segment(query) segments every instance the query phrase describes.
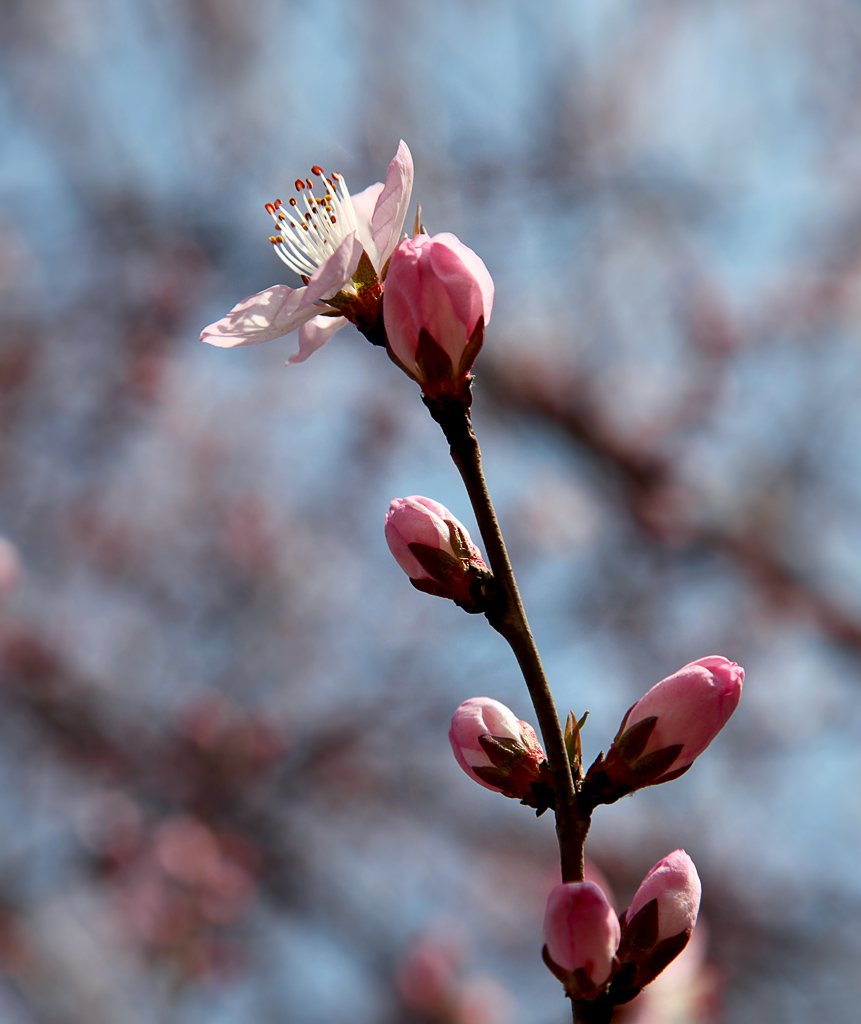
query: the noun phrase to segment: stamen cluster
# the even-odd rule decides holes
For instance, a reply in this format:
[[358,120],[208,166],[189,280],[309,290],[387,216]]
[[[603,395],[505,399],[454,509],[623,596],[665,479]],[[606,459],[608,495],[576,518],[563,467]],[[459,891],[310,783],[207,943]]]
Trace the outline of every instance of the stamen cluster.
[[325,190],[323,195],[315,195],[315,183],[310,179],[296,179],[295,187],[300,199],[291,196],[286,207],[280,198],[266,205],[266,209],[274,220],[279,232],[269,238],[279,258],[300,276],[307,278],[322,264],[332,256],[339,246],[350,233],[358,231],[357,219],[350,194],[343,176],[335,172],[328,178],[323,169],[316,165],[311,170]]

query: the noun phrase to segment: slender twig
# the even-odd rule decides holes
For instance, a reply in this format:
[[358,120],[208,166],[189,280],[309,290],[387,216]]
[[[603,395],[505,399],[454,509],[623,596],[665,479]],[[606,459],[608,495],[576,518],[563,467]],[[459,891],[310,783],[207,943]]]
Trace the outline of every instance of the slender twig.
[[494,575],[498,589],[486,613],[489,622],[507,641],[515,654],[531,697],[541,731],[550,772],[554,782],[556,822],[563,882],[582,881],[584,876],[584,849],[590,821],[579,809],[562,729],[544,670],[522,603],[514,574],[483,473],[480,448],[472,426],[469,406],[472,396],[468,392],[462,396],[445,400],[424,400],[432,416],[440,425],[450,446],[452,458],[463,480],[478,522],[488,561]]

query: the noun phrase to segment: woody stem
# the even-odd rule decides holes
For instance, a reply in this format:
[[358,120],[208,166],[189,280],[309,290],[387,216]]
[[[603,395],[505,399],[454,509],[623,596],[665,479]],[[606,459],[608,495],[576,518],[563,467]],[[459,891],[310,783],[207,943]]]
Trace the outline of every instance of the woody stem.
[[472,426],[470,413],[471,393],[467,387],[461,395],[436,399],[423,398],[432,416],[441,427],[450,446],[451,456],[463,480],[478,523],[488,561],[495,578],[496,590],[485,613],[489,622],[506,640],[514,652],[530,694],[542,735],[549,769],[554,785],[557,836],[564,882],[582,881],[584,876],[584,848],[591,819],[580,812],[562,729],[544,669],[526,615],[483,472],[480,448]]

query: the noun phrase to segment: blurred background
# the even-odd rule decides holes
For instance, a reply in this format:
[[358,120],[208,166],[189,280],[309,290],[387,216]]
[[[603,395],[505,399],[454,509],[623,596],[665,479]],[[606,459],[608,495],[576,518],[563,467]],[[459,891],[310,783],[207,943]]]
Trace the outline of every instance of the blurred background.
[[296,337],[231,352],[198,344],[198,332],[245,296],[291,277],[271,251],[265,207],[315,164],[344,173],[354,192],[381,179],[401,137],[411,145],[427,230],[455,232],[485,260],[497,283],[496,305],[477,373],[475,417],[491,488],[561,713],[591,711],[583,739],[588,761],[608,745],[626,708],[650,686],[691,659],[718,652],[746,666],[746,693],[732,722],[685,778],[596,811],[588,852],[624,909],[644,873],[665,853],[684,846],[704,879],[703,923],[688,961],[625,1018],[637,1024],[858,1022],[861,698],[861,352],[856,321],[861,308],[861,7],[852,0],[544,0],[5,0],[0,6],[0,662],[0,1023],[21,1024],[562,1024],[570,1012],[539,957],[544,901],[557,876],[553,822],[473,784],[456,766],[445,737],[452,710],[468,696],[491,695],[533,718],[512,654],[481,618],[414,591],[387,551],[381,526],[390,498],[419,493],[438,499],[475,530],[458,477],[412,382],[350,328],[302,365],[284,368]]

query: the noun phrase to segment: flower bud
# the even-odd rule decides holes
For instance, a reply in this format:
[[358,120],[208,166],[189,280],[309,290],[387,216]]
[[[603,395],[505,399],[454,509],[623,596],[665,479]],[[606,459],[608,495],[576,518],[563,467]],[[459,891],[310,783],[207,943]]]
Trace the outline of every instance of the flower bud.
[[490,319],[495,287],[487,269],[479,257],[452,234],[443,233],[431,237],[423,234],[402,241],[393,254],[385,280],[383,311],[389,355],[405,372],[420,384],[425,396],[432,398],[459,394],[467,384],[471,368],[483,342],[485,328]]
[[657,900],[657,941],[672,938],[684,932],[690,935],[696,922],[700,904],[702,888],[694,863],[684,850],[676,850],[659,861],[648,873],[639,887],[630,906],[624,915],[626,923],[631,922],[636,915],[653,900]]
[[723,728],[739,702],[744,676],[743,668],[721,656],[708,656],[691,663],[655,685],[628,711],[606,758],[595,763],[587,776],[587,789],[602,792],[595,802],[609,802],[635,789],[671,780],[684,773]]
[[544,753],[533,727],[527,722],[518,720],[509,708],[492,698],[478,697],[469,699],[460,705],[453,716],[449,736],[453,752],[458,763],[469,776],[486,788],[520,800],[542,812],[553,805],[552,784]]
[[609,979],[614,967],[614,959],[619,943],[621,930],[618,918],[597,885],[590,882],[558,884],[549,895],[544,919],[545,961],[555,975],[561,979],[569,994],[576,999],[594,998]]
[[423,592],[451,599],[468,611],[482,611],[485,585],[493,577],[465,528],[444,506],[426,497],[412,496],[392,500],[385,522],[385,534],[391,552],[414,586]]
[[662,859],[648,873],[638,889],[630,906],[622,916],[622,935],[619,951],[621,969],[614,983],[615,987],[633,993],[651,982],[686,946],[697,920],[701,898],[701,883],[692,860],[684,850],[677,850]]

